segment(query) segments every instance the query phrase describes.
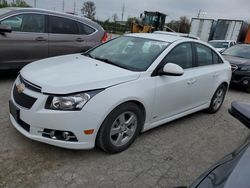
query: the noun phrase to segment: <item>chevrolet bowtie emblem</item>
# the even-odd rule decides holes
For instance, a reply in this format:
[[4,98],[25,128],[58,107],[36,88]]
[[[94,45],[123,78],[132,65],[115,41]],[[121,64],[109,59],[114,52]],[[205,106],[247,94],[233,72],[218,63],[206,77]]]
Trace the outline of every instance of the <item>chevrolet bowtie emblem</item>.
[[19,84],[16,86],[17,88],[18,93],[21,93],[19,94],[23,93],[24,89],[25,89],[25,85],[22,83],[20,84]]

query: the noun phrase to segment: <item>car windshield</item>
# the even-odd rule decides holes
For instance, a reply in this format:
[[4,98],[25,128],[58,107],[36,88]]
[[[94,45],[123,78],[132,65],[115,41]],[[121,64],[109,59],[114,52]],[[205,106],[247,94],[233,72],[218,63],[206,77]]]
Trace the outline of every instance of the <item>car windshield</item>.
[[210,41],[209,44],[213,46],[215,48],[227,48],[228,46],[228,42],[220,42]]
[[92,50],[85,54],[92,58],[97,59],[110,64],[130,70],[135,71],[145,71],[154,61],[166,48],[169,44],[169,43],[161,41],[129,36],[122,36],[103,44],[100,46]]
[[233,56],[237,57],[250,59],[250,45],[236,45],[238,46],[234,46],[226,50],[221,54],[225,55]]
[[0,8],[0,16],[9,12],[12,11],[11,9],[7,8]]

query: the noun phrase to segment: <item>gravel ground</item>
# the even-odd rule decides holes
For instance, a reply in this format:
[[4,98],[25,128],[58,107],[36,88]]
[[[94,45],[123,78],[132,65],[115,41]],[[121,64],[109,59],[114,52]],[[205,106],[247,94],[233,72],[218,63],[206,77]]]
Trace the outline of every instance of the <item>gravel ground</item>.
[[90,188],[100,187],[104,188],[121,187],[157,187],[172,187],[184,185],[188,185],[198,176],[216,161],[242,144],[249,134],[249,130],[228,114],[227,110],[233,100],[248,101],[250,95],[242,91],[236,90],[230,90],[226,97],[224,104],[219,112],[212,115],[201,112],[197,113],[159,127],[142,134],[129,149],[121,153],[114,155],[109,155],[98,149],[86,151],[75,151],[63,149],[33,141],[26,138],[14,129],[10,123],[8,115],[8,102],[11,86],[16,76],[16,72],[0,72],[0,124],[1,128],[0,135],[0,187],[42,187],[46,188],[61,187],[79,187]]

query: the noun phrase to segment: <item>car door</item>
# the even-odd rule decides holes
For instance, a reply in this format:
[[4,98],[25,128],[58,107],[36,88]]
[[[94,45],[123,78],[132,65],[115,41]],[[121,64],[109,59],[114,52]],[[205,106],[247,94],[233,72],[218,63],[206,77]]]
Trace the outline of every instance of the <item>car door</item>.
[[48,57],[48,33],[46,33],[46,16],[41,14],[27,13],[22,14],[14,15],[7,18],[1,19],[0,24],[7,25],[11,26],[12,30],[12,33],[7,33],[0,35],[0,58],[1,66],[5,66],[11,68],[16,68],[30,62],[40,59]]
[[84,46],[85,38],[78,33],[83,30],[82,27],[79,30],[78,22],[74,20],[57,16],[53,16],[51,15],[49,19],[49,56],[65,55],[66,54],[79,53],[87,50],[83,48]]
[[197,103],[197,98],[200,94],[199,88],[197,85],[196,68],[193,68],[194,60],[194,55],[192,45],[191,43],[182,43],[177,46],[172,50],[168,54],[163,60],[161,67],[165,64],[170,63],[174,63],[180,65],[184,70],[184,74],[181,76],[156,76],[154,77],[156,85],[155,92],[155,100],[153,110],[153,121],[158,121],[178,114],[192,109],[200,105],[198,101]]
[[194,43],[194,46],[196,54],[196,68],[194,69],[197,69],[196,73],[196,78],[200,87],[199,90],[199,95],[195,96],[197,97],[197,101],[200,101],[200,103],[206,103],[210,101],[215,91],[219,85],[220,77],[220,75],[223,75],[224,67],[222,63],[224,63],[223,62],[217,54],[217,53],[207,46],[203,44],[199,43]]

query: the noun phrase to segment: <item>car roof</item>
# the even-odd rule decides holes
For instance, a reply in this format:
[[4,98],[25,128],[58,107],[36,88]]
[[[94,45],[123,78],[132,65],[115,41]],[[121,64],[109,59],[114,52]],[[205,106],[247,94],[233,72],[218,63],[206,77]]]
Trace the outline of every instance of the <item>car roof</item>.
[[152,33],[163,34],[167,35],[178,36],[188,38],[197,39],[195,40],[200,40],[200,38],[194,35],[191,35],[187,33],[172,32],[162,31],[155,31]]
[[235,42],[237,41],[231,40],[211,40],[208,42]]
[[[186,38],[184,37],[169,35],[165,35],[157,33],[134,33],[132,34],[125,34],[125,36],[139,37],[142,38],[150,39],[154,40],[158,40],[171,43],[176,41],[179,40],[183,40]],[[189,39],[185,39],[188,40],[189,42]]]
[[[80,18],[79,16],[66,13],[62,12],[49,10],[45,9],[35,8],[28,8],[12,7],[8,7],[10,8],[5,8],[11,10],[12,10],[16,12],[33,12],[44,13],[53,14],[62,15],[66,17],[75,18]],[[89,20],[89,19],[84,17],[83,19],[85,19]]]
[[13,14],[30,13],[38,13],[51,15],[66,18],[71,19],[77,21],[82,22],[89,25],[94,28],[100,30],[100,31],[104,29],[97,23],[85,17],[81,17],[77,15],[74,15],[67,13],[56,11],[48,10],[44,9],[32,8],[23,8],[13,7],[9,7],[7,8],[3,8],[5,9],[12,10],[2,15],[0,15],[0,19],[1,19],[7,16],[11,16]]

